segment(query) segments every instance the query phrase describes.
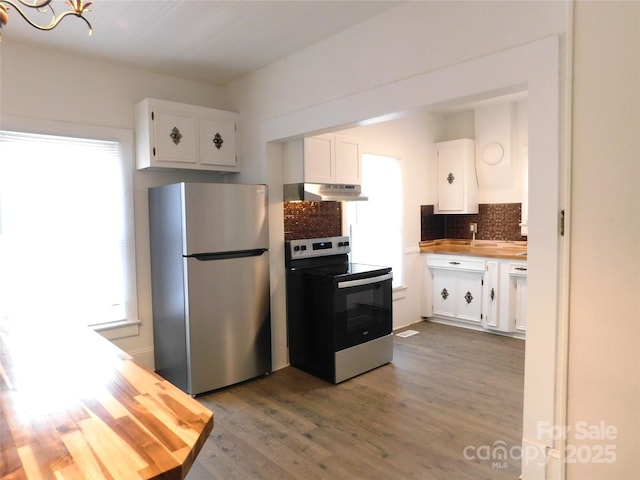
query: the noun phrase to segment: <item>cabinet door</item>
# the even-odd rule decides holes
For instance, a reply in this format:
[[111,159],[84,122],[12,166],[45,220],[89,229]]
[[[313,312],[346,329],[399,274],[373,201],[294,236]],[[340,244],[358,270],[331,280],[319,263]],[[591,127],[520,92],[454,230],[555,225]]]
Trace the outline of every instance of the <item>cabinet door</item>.
[[334,183],[335,174],[332,147],[332,138],[328,135],[321,135],[323,136],[308,137],[304,139],[304,181],[312,183]]
[[499,276],[499,262],[487,262],[483,288],[483,308],[482,310],[484,326],[488,328],[496,329],[499,328],[498,306],[499,306],[498,298]]
[[335,183],[340,184],[350,184],[361,185],[361,160],[358,141],[340,136],[336,136],[334,145],[335,149]]
[[197,161],[196,136],[196,118],[194,114],[173,112],[167,111],[160,108],[153,109],[152,118],[155,142],[153,148],[156,162],[176,163],[178,164],[195,165]]
[[516,279],[516,295],[515,308],[516,306],[515,321],[516,331],[523,333],[526,333],[527,323],[527,281],[526,277],[521,277]]
[[208,119],[201,119],[199,123],[199,139],[200,163],[204,165],[211,165],[227,167],[236,167],[237,163],[235,134],[236,134],[235,121],[228,121]]
[[445,270],[433,270],[433,311],[434,315],[440,315],[450,317],[456,317],[456,272]]
[[464,149],[455,144],[439,146],[437,151],[438,167],[438,207],[440,211],[456,211],[463,210],[464,206],[464,188],[465,184],[464,173]]
[[459,272],[457,278],[457,317],[459,318],[477,323],[481,323],[482,304],[482,275],[475,273],[467,273]]

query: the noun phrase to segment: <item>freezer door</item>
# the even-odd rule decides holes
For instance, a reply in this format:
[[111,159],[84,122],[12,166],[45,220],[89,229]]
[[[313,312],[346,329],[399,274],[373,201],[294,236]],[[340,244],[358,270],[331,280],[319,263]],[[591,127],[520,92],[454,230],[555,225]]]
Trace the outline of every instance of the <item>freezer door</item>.
[[196,394],[230,385],[271,372],[271,344],[269,290],[269,252],[265,251],[256,256],[208,260],[204,258],[193,257],[184,259],[188,291],[187,316],[190,383],[189,393]]
[[266,185],[183,183],[183,215],[184,226],[183,255],[213,252],[223,252],[268,247],[267,194]]

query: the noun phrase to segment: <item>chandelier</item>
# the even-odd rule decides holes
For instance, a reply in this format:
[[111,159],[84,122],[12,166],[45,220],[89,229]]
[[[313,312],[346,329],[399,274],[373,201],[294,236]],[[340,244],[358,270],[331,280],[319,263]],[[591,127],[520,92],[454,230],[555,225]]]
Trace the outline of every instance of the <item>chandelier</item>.
[[[58,15],[57,16],[51,5],[52,0],[34,0],[30,2],[27,0],[0,0],[0,40],[2,29],[8,22],[8,14],[12,7],[19,15],[33,27],[42,30],[53,30],[66,16],[73,15],[82,19],[89,26],[89,36],[92,32],[92,26],[84,16],[92,2],[85,3],[84,0],[67,0],[65,2],[72,8]],[[48,13],[51,19],[49,24],[39,24],[29,18],[28,12],[33,12],[34,10],[41,13]]]

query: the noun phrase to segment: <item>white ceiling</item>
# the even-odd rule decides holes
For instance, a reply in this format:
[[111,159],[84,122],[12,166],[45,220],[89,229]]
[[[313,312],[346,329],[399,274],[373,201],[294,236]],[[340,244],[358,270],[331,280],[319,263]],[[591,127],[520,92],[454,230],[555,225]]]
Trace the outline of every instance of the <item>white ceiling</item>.
[[[86,17],[93,25],[93,36],[87,37],[88,28],[82,20],[71,16],[65,18],[53,31],[43,32],[30,27],[12,7],[9,11],[9,22],[1,33],[5,40],[69,52],[132,66],[163,74],[221,85],[240,77],[398,5],[399,1],[313,0],[238,0],[234,1],[210,0],[94,0]],[[57,14],[65,11],[69,8],[60,0],[53,0]]]

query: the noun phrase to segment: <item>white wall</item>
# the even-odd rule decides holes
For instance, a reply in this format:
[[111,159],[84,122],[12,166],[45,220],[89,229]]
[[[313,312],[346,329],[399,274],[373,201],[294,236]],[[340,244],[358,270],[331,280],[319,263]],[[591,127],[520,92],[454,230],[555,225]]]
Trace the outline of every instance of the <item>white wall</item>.
[[640,217],[640,8],[639,2],[578,2],[575,9],[573,143],[571,231],[572,238],[569,343],[568,425],[575,426],[577,421],[599,426],[600,420],[618,429],[616,438],[597,437],[591,440],[577,439],[571,431],[568,440],[589,455],[602,446],[612,445],[616,456],[613,463],[572,463],[568,465],[569,479],[627,480],[640,478]]
[[[199,83],[192,82],[53,52],[49,52],[13,43],[5,37],[0,44],[0,128],[12,128],[6,119],[13,117],[121,128],[133,131],[133,105],[147,96],[225,109],[230,107],[219,88]],[[153,367],[153,352],[147,192],[149,186],[180,181],[207,178],[223,179],[215,175],[164,173],[140,171],[134,173],[134,211],[138,292],[138,314],[142,323],[139,336],[116,340],[117,344],[149,367]]]

